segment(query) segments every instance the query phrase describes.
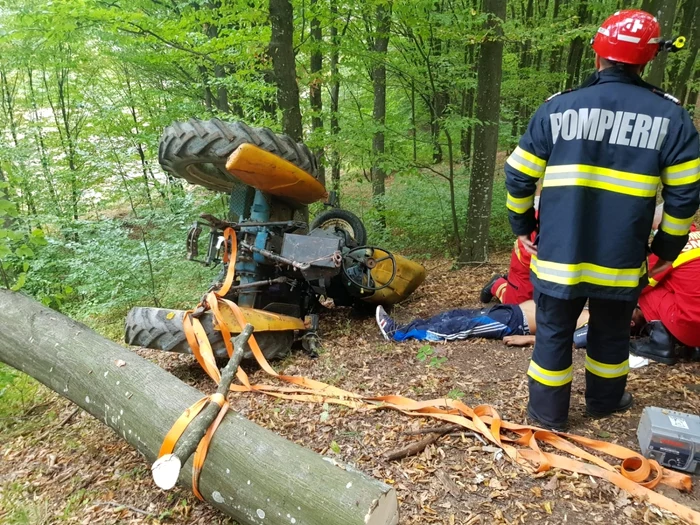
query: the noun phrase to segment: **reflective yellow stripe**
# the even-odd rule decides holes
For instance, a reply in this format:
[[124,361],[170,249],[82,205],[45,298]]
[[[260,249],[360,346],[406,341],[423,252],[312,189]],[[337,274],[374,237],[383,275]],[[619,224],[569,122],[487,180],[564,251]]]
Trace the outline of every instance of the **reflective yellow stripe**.
[[681,236],[688,234],[691,225],[693,221],[694,216],[684,219],[680,219],[672,216],[664,212],[662,218],[660,229],[670,235]]
[[[695,248],[690,250],[683,252],[675,259],[672,265],[673,268],[676,268],[690,261],[700,258],[700,248]],[[659,282],[650,276],[649,281],[649,286],[656,286]]]
[[561,371],[552,371],[544,369],[531,360],[530,363],[527,375],[536,381],[545,385],[554,387],[563,386],[571,382],[573,378],[573,365],[566,369]]
[[626,172],[588,165],[576,164],[570,165],[547,166],[542,187],[580,186],[595,188],[638,197],[655,197],[659,180],[657,176]]
[[629,371],[629,359],[619,364],[605,364],[592,359],[586,354],[585,364],[585,368],[591,373],[600,377],[609,379],[621,377],[627,375]]
[[605,286],[625,288],[633,288],[639,285],[639,281],[646,272],[646,262],[639,268],[624,269],[610,268],[590,263],[565,264],[539,260],[535,255],[531,257],[531,268],[539,279],[565,285],[576,285],[582,283],[587,283]]
[[673,186],[696,183],[700,178],[700,159],[695,159],[690,161],[675,165],[662,170],[661,179],[664,185],[669,185]]
[[675,260],[672,266],[675,268],[690,261],[695,259],[700,258],[700,248],[695,248],[688,251],[681,253]]
[[546,161],[519,147],[517,147],[508,158],[506,162],[512,167],[520,172],[535,178],[539,178],[543,175],[546,165]]
[[544,169],[546,166],[546,161],[527,151],[518,146],[514,151],[514,153],[522,157],[526,160]]
[[508,209],[516,213],[521,214],[525,213],[534,206],[534,193],[527,197],[520,198],[514,197],[508,192],[506,205]]

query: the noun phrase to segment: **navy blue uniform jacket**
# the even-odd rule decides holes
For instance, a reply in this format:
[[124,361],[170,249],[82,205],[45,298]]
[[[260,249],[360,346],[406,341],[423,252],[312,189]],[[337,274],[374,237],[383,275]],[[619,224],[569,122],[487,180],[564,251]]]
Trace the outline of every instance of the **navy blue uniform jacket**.
[[[633,301],[647,283],[647,252],[658,188],[661,183],[664,205],[663,218],[650,250],[662,259],[673,261],[686,244],[691,223],[698,208],[700,195],[700,145],[697,132],[686,110],[670,97],[616,67],[595,74],[581,88],[552,97],[537,110],[519,144],[506,163],[507,203],[512,230],[517,235],[527,235],[538,228],[538,255],[532,258],[531,279],[539,292],[562,299],[582,297]],[[536,186],[540,178],[543,182],[538,217],[536,221],[533,205]]]

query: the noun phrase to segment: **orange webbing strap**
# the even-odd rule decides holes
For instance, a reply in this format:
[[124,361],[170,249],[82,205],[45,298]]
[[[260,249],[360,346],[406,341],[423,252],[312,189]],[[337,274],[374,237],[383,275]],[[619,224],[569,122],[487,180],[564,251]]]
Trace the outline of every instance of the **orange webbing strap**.
[[220,410],[217,416],[198,445],[193,457],[192,480],[192,489],[195,495],[201,500],[204,500],[198,489],[198,483],[200,474],[207,455],[210,442],[213,435],[229,409],[229,405],[224,396],[220,394],[216,393],[212,395],[204,397],[191,406],[177,419],[175,423],[167,433],[159,452],[158,458],[168,454],[172,454],[176,444],[188,426],[209,402],[219,405]]
[[194,454],[192,474],[192,489],[197,498],[203,501],[203,498],[198,489],[198,480],[208,452],[208,448],[212,438],[229,409],[229,403],[224,401],[216,418],[208,429],[205,435],[200,442]]
[[167,454],[171,454],[172,453],[177,442],[189,424],[201,411],[205,407],[209,400],[209,395],[199,400],[185,411],[176,421],[166,435],[160,449],[158,456],[159,458]]
[[[288,387],[263,384],[251,384],[247,375],[240,367],[236,373],[241,385],[231,385],[230,390],[237,392],[258,392],[278,398],[304,402],[337,404],[363,410],[392,409],[408,415],[448,421],[480,434],[503,450],[507,457],[527,470],[541,472],[554,468],[561,469],[605,479],[633,495],[679,516],[693,524],[700,525],[700,514],[652,490],[659,482],[688,492],[691,487],[691,479],[688,475],[665,469],[656,462],[645,458],[640,454],[624,447],[571,434],[552,432],[535,427],[503,421],[497,411],[489,405],[480,405],[473,409],[458,400],[440,399],[417,401],[398,395],[367,397],[305,377],[280,375],[268,363],[253,334],[249,340],[249,346],[260,367],[269,375],[294,386]],[[229,308],[242,329],[246,323],[245,317],[238,305],[224,298],[234,280],[236,247],[235,233],[229,229],[224,233],[231,251],[228,257],[229,267],[222,289],[207,295],[204,307],[211,309],[226,341],[231,338],[221,313],[221,308]],[[197,359],[211,377],[219,383],[218,369],[215,374],[210,365],[213,360],[212,346],[198,335],[197,320],[185,321],[185,331]],[[581,447],[606,454],[623,461],[617,468]],[[545,451],[540,448],[541,443],[578,459]],[[213,424],[208,433],[209,440],[215,429]],[[228,340],[227,349],[230,356],[232,351]]]

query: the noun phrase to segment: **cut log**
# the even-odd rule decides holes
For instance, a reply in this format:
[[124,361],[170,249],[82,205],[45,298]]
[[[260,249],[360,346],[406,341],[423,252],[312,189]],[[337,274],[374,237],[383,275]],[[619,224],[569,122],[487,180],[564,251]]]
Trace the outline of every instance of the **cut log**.
[[[155,460],[165,435],[175,421],[189,406],[202,397],[201,393],[150,362],[95,333],[87,327],[43,306],[26,296],[0,289],[0,360],[38,380],[109,426],[151,462]],[[395,491],[391,487],[333,459],[323,457],[254,424],[232,411],[224,419],[212,440],[199,482],[199,488],[205,499],[218,509],[242,524],[379,525],[398,523],[398,504]],[[179,484],[191,487],[191,457],[180,471]]]

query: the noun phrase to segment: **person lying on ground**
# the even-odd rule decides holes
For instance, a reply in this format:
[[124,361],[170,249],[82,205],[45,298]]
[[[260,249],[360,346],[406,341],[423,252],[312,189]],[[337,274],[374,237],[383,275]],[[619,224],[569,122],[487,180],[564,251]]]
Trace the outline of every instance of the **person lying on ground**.
[[[501,339],[507,346],[530,346],[535,343],[536,325],[536,306],[534,300],[528,300],[518,305],[500,304],[488,308],[474,309],[455,309],[443,312],[427,319],[417,318],[405,325],[399,324],[388,315],[382,306],[376,308],[376,322],[384,338],[389,341],[400,342],[411,340],[431,342],[442,342],[468,339],[472,338]],[[661,341],[660,330],[655,324],[647,322],[641,308],[636,306],[630,324],[631,335],[639,335],[651,331],[655,334],[653,340],[656,344]],[[586,348],[587,342],[589,311],[584,308],[577,321],[573,343],[576,348]],[[700,360],[700,349],[686,346],[675,349],[675,359],[682,356],[694,360]],[[657,350],[648,352],[646,356],[641,351],[635,354],[655,360],[663,359]]]
[[[528,300],[518,305],[500,304],[488,308],[476,309],[455,309],[443,312],[427,319],[416,319],[405,325],[399,325],[388,315],[382,306],[376,308],[376,320],[380,330],[385,339],[400,342],[412,339],[423,341],[441,342],[474,338],[499,339],[520,336],[529,336],[536,333],[536,324],[535,317],[536,307],[534,301]],[[587,311],[584,311],[579,319],[579,327],[584,326],[588,319]]]

